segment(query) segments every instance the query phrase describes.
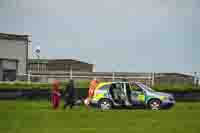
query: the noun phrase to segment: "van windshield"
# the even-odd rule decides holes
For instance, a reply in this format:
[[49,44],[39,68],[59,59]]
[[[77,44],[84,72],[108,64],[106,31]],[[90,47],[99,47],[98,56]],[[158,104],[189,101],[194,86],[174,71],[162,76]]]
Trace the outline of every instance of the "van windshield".
[[152,92],[156,92],[154,90],[147,86],[141,83],[137,83],[140,87],[146,90]]

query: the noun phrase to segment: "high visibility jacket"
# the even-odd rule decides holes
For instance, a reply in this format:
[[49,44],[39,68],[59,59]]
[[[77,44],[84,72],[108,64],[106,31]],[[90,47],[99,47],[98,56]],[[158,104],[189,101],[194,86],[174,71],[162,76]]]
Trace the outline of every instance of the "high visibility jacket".
[[94,94],[95,89],[99,83],[97,80],[92,80],[90,83],[88,95],[89,98],[91,98]]

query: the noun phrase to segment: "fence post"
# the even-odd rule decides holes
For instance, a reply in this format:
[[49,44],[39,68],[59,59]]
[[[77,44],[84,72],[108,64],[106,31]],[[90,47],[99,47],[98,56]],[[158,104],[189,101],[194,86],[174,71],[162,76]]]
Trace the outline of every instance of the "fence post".
[[199,76],[197,72],[194,72],[194,79],[193,84],[194,82],[194,87],[198,87],[199,85]]
[[31,71],[28,71],[28,81],[30,84],[31,78]]
[[70,78],[71,80],[73,75],[72,74],[72,65],[70,65]]
[[116,80],[115,79],[115,73],[113,71],[112,76],[112,81]]
[[155,82],[155,74],[156,73],[152,72],[151,77],[151,86],[154,86]]

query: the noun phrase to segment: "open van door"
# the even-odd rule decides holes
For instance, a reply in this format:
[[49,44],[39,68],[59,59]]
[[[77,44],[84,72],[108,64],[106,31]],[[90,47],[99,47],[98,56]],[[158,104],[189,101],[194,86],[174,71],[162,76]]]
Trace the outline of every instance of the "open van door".
[[131,100],[133,105],[141,105],[145,104],[145,96],[144,92],[141,88],[141,87],[134,83],[132,83],[131,85],[130,83],[131,95]]

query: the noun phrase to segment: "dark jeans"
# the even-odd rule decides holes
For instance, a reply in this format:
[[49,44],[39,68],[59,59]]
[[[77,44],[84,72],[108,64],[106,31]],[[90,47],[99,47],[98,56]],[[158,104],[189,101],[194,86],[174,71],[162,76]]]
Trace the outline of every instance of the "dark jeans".
[[73,108],[74,104],[75,101],[73,97],[65,97],[64,100],[64,108],[63,106],[64,110],[67,106],[70,106],[70,108]]

